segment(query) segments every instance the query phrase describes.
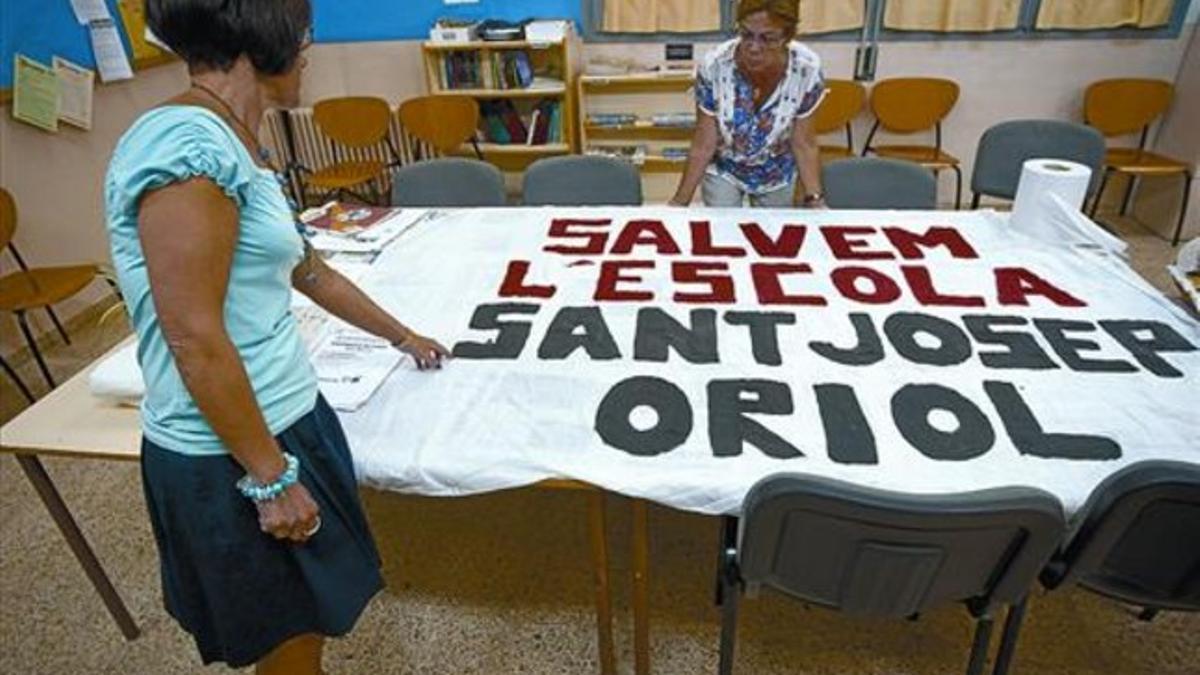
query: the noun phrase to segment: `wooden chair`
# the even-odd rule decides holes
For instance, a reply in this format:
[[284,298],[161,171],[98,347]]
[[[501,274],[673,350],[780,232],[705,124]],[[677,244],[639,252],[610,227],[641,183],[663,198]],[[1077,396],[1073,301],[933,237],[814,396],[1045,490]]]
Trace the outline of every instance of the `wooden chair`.
[[428,159],[456,154],[465,143],[470,143],[478,159],[484,159],[476,138],[480,117],[479,105],[473,98],[457,95],[430,95],[410,99],[401,104],[399,115],[411,156],[415,159]]
[[1184,188],[1180,217],[1172,239],[1172,246],[1178,245],[1187,214],[1193,177],[1192,169],[1187,163],[1145,149],[1152,124],[1164,114],[1171,104],[1174,93],[1173,87],[1169,82],[1147,79],[1111,79],[1097,82],[1088,87],[1085,96],[1084,114],[1086,123],[1099,131],[1106,137],[1123,136],[1141,131],[1140,142],[1137,148],[1120,147],[1110,148],[1106,153],[1104,175],[1090,214],[1094,218],[1107,183],[1113,173],[1126,174],[1129,178],[1120,213],[1125,216],[1130,208],[1137,181],[1144,177],[1169,176],[1183,176]]
[[[27,314],[32,310],[44,309],[66,344],[71,344],[69,336],[51,306],[75,295],[92,283],[101,274],[97,265],[85,265],[31,268],[23,260],[13,240],[17,224],[17,211],[15,201],[7,190],[0,188],[0,250],[7,248],[19,267],[18,271],[0,277],[0,310],[11,312],[15,315],[23,335],[44,379],[51,388],[56,386],[29,326]],[[18,385],[24,394],[29,394],[18,378]],[[15,378],[15,373],[4,363],[6,371]]]
[[[385,179],[389,168],[399,165],[399,157],[389,136],[392,111],[385,100],[373,97],[343,97],[319,101],[313,107],[313,119],[319,131],[330,139],[334,164],[318,170],[297,166],[302,182],[320,191],[333,193],[335,197],[350,196],[362,201],[381,204],[382,199],[377,181]],[[370,157],[370,150],[385,147],[391,161],[385,161]],[[369,192],[369,197],[357,191],[365,187]]]
[[[956,209],[961,208],[963,177],[959,159],[942,149],[942,122],[956,104],[960,90],[958,84],[950,80],[933,78],[897,78],[880,81],[871,92],[871,108],[877,118],[862,152],[863,157],[872,152],[879,156],[917,163],[932,171],[936,178],[942,170],[953,170],[956,175]],[[931,130],[935,132],[935,145],[893,145],[871,146],[875,136],[881,128],[891,133],[910,134]]]
[[820,153],[822,161],[852,157],[854,153],[852,122],[862,110],[866,100],[866,89],[857,81],[832,79],[826,82],[827,93],[814,115],[813,125],[816,135],[820,136],[844,130],[846,135],[846,146],[820,145]]

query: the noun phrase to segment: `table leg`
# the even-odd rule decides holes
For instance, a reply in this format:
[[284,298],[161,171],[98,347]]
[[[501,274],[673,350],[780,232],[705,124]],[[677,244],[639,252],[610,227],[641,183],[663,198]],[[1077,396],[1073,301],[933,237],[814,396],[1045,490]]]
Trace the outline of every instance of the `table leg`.
[[606,518],[606,494],[600,490],[593,490],[588,495],[588,517],[592,551],[592,562],[594,579],[599,658],[602,675],[615,675],[615,654],[612,625],[612,612],[609,576],[609,557]]
[[632,503],[633,526],[632,558],[634,641],[635,671],[636,675],[649,675],[650,667],[648,576],[649,559],[648,542],[648,506],[646,500],[634,499]]
[[46,507],[66,541],[125,638],[131,640],[139,636],[139,630],[124,603],[115,589],[39,459],[34,455],[16,454],[16,459]]

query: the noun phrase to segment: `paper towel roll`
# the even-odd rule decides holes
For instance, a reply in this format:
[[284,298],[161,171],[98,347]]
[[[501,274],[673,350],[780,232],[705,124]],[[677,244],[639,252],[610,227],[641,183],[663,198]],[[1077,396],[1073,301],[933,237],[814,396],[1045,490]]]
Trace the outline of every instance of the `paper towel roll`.
[[1079,209],[1083,206],[1092,176],[1091,169],[1081,164],[1057,159],[1031,159],[1024,163],[1011,217],[1011,226],[1016,230],[1031,237],[1061,241],[1065,238],[1061,234],[1046,227],[1046,214],[1053,208],[1046,195],[1055,195],[1074,208]]

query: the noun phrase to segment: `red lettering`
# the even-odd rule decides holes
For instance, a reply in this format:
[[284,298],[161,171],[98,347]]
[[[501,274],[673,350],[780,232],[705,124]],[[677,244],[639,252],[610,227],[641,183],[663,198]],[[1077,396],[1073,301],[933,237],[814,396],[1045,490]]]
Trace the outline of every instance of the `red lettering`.
[[681,251],[678,245],[671,235],[662,221],[654,220],[632,220],[626,224],[614,242],[611,253],[616,254],[630,254],[635,246],[653,246],[659,255],[679,255]]
[[979,296],[963,296],[942,294],[935,288],[928,268],[917,266],[902,266],[901,269],[916,300],[923,306],[976,307],[981,307],[985,305],[985,300]]
[[699,257],[744,257],[748,254],[744,248],[736,246],[715,246],[712,242],[712,227],[710,221],[692,221],[690,225],[692,238],[692,255]]
[[782,274],[799,273],[809,274],[812,270],[809,264],[765,264],[761,263],[751,265],[751,272],[760,304],[765,305],[791,305],[824,306],[828,304],[826,299],[820,296],[802,295],[789,295],[784,291],[780,278]]
[[552,298],[556,291],[556,287],[552,285],[542,285],[526,284],[525,282],[531,263],[524,260],[515,260],[509,262],[506,274],[499,290],[499,297],[544,298]]
[[618,284],[625,282],[637,283],[643,281],[642,275],[622,275],[623,270],[646,269],[654,269],[655,263],[651,261],[622,260],[624,261],[606,261],[601,263],[598,284],[593,298],[597,301],[645,301],[654,299],[654,292],[643,290],[626,290],[618,289]]
[[820,228],[823,235],[834,257],[840,260],[875,260],[892,259],[896,256],[890,252],[874,250],[862,250],[871,247],[871,242],[861,237],[877,234],[877,230],[873,227],[857,226],[829,226]]
[[[866,304],[889,304],[899,299],[901,295],[901,290],[898,284],[885,274],[877,270],[865,267],[839,267],[832,272],[831,277],[833,283],[843,297]],[[865,280],[870,282],[871,286],[870,290],[862,290],[858,284],[859,280]]]
[[745,237],[761,258],[780,258],[791,259],[797,257],[804,241],[807,230],[807,226],[795,225],[784,225],[778,239],[774,240],[762,230],[758,223],[744,223],[739,226]]
[[924,253],[920,247],[931,248],[940,246],[946,248],[952,257],[958,259],[978,259],[978,254],[957,229],[946,227],[932,227],[922,234],[895,227],[886,227],[882,230],[893,246],[904,259],[924,259]]
[[[728,264],[723,262],[676,262],[672,268],[672,279],[679,284],[704,284],[708,286],[708,292],[676,292],[673,297],[675,302],[684,303],[732,303],[736,300],[733,279],[728,273]],[[716,274],[704,274],[707,272],[716,272]]]
[[1001,305],[1013,305],[1028,306],[1030,295],[1041,295],[1060,307],[1086,307],[1087,303],[1058,288],[1031,271],[1024,268],[996,268],[995,272],[998,300]]
[[548,236],[552,238],[565,239],[581,239],[587,242],[579,246],[547,245],[542,249],[547,252],[568,255],[599,255],[604,252],[608,236],[608,231],[598,231],[589,228],[606,227],[612,224],[612,219],[553,219],[551,224]]

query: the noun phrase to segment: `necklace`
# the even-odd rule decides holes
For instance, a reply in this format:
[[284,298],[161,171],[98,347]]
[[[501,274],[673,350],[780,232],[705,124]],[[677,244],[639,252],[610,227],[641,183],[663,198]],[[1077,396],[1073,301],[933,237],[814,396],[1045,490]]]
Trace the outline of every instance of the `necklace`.
[[221,107],[224,116],[245,133],[247,138],[253,142],[256,153],[261,160],[269,166],[271,166],[269,151],[258,142],[258,137],[236,114],[226,100],[210,88],[192,80],[192,87],[203,92]]
[[[296,201],[287,192],[288,180],[284,174],[273,167],[270,152],[258,142],[258,137],[236,114],[226,100],[210,88],[192,80],[191,84],[193,88],[203,92],[221,107],[223,112],[221,116],[226,118],[243,131],[252,142],[260,159],[272,170],[279,185],[280,191],[284,197],[292,213],[293,224],[303,243],[306,258],[314,253],[308,240],[310,234],[306,226],[299,217],[300,208]],[[310,282],[315,278],[315,273],[311,271],[305,274],[305,279]]]

